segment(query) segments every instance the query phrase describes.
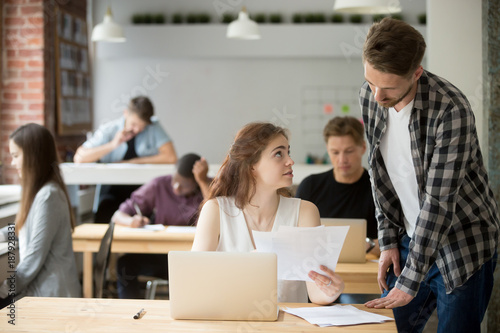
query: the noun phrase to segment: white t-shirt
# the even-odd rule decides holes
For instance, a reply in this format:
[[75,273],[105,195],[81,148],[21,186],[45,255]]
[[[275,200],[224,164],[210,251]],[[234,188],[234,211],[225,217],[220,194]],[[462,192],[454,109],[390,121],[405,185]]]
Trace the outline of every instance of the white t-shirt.
[[407,234],[412,238],[420,209],[418,194],[418,186],[411,153],[411,141],[409,129],[409,121],[414,102],[412,101],[398,112],[393,108],[388,108],[388,115],[386,133],[381,137],[380,150],[390,178],[401,203],[403,212],[406,219],[404,221]]

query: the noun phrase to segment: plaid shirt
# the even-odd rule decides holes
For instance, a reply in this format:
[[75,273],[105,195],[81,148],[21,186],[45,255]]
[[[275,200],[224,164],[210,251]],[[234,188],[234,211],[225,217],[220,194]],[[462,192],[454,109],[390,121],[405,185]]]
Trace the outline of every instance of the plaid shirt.
[[[490,187],[479,146],[472,109],[465,96],[454,86],[447,81],[425,70],[419,81],[408,128],[411,140],[411,154],[417,179],[420,211],[416,223],[415,232],[410,243],[410,251],[404,268],[396,284],[397,288],[413,296],[417,294],[421,282],[432,265],[436,263],[444,281],[447,293],[462,285],[487,261],[494,255],[499,239],[499,221],[497,205]],[[386,130],[387,109],[377,104],[366,81],[360,89],[360,100],[367,139],[370,145],[369,154],[370,174],[378,224],[381,251],[397,247],[400,234],[404,232],[404,216],[399,198],[391,182],[380,149],[380,141]]]

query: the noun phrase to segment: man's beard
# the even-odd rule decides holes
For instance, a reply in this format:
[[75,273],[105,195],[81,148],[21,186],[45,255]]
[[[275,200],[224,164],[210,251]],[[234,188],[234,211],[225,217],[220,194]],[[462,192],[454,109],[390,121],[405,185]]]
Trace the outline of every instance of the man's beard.
[[387,102],[376,102],[381,106],[387,108],[393,107],[398,104],[405,98],[406,98],[413,88],[414,84],[415,83],[411,84],[409,88],[401,97],[396,100],[390,100]]

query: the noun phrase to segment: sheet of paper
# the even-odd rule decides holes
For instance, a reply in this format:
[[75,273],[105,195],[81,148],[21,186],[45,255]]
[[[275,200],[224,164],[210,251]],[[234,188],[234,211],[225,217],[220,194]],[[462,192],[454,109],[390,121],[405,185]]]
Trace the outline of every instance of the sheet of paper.
[[324,265],[335,271],[339,255],[349,228],[348,226],[321,226],[313,228],[304,228],[290,227],[281,228],[276,232],[253,232],[254,241],[258,252],[272,252],[277,254],[278,258],[278,279],[289,280],[294,280],[311,281],[307,273],[312,270],[316,271],[321,274],[320,265]]
[[0,255],[6,254],[8,251],[8,242],[0,242]]
[[296,308],[285,308],[283,311],[302,318],[311,323],[322,327],[329,326],[333,326],[354,325],[372,323],[380,323],[387,321],[394,320],[392,318],[360,310],[353,306],[349,305],[335,305],[333,306],[312,307]]
[[166,230],[166,232],[171,233],[195,233],[196,231],[196,227],[192,226],[168,226]]
[[128,232],[151,232],[160,231],[165,229],[165,226],[161,224],[152,224],[148,225],[144,225],[146,226],[139,228],[137,228],[127,227],[121,229]]

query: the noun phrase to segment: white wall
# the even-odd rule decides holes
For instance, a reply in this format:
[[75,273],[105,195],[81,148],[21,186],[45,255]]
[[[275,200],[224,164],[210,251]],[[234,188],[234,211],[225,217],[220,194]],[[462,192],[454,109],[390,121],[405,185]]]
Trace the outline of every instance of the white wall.
[[[360,58],[330,57],[245,58],[201,57],[196,56],[170,57],[154,55],[139,57],[99,57],[99,50],[106,46],[97,44],[94,57],[94,127],[110,119],[118,117],[129,98],[145,92],[154,101],[159,119],[173,139],[179,155],[192,151],[205,155],[211,163],[219,163],[225,155],[237,130],[243,125],[251,121],[271,121],[290,129],[292,154],[297,163],[303,163],[307,153],[324,154],[321,131],[328,118],[343,114],[339,108],[345,104],[350,106],[350,116],[361,117],[355,93],[363,81],[363,72]],[[121,0],[112,2],[115,20],[126,25],[133,13],[161,11],[166,13],[181,12],[208,11],[215,17],[214,1],[197,0],[183,1],[167,1],[153,0],[143,1]],[[248,9],[255,8],[254,12],[280,12],[285,15],[297,12],[331,12],[333,1],[316,0],[307,2],[297,0],[263,1],[265,0],[246,2]],[[409,11],[408,21],[415,22],[417,14],[425,11],[425,2],[407,0],[402,2],[403,8]],[[100,22],[105,9],[105,1],[95,0],[93,4],[94,22]],[[323,114],[322,104],[334,105],[334,112],[329,115]],[[160,35],[150,34],[149,38],[158,43],[167,43]],[[152,81],[151,71],[158,71],[162,73],[157,81]],[[358,36],[350,43],[359,50],[361,43]],[[219,1],[227,4],[239,1]],[[254,43],[250,42],[235,41],[241,43]]]
[[427,18],[428,32],[427,42],[428,46],[427,57],[428,69],[432,72],[447,79],[460,89],[468,98],[475,115],[477,129],[485,163],[488,156],[487,123],[483,113],[483,57],[482,50],[483,46],[482,29],[482,0],[447,0],[433,1],[427,0],[428,20]]

